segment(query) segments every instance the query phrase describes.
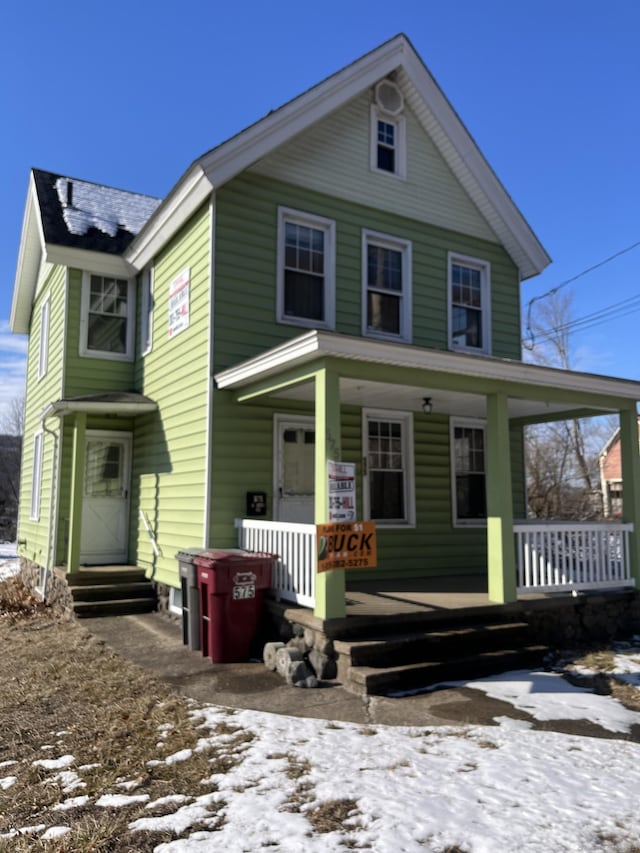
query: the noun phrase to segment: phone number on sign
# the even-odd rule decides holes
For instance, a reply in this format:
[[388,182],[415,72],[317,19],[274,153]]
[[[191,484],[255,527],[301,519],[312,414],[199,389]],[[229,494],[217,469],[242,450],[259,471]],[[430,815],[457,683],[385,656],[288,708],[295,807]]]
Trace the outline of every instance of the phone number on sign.
[[334,560],[330,560],[332,568],[338,569],[341,568],[349,568],[366,567],[369,565],[369,561],[364,558],[359,559],[350,559]]

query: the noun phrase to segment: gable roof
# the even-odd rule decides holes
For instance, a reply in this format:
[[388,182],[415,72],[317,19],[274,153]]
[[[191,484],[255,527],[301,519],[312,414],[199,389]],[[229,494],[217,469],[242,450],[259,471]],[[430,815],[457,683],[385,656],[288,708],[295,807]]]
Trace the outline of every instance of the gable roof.
[[[95,269],[127,276],[130,271],[122,260],[123,253],[160,203],[158,199],[33,168],[31,173],[21,240],[11,315],[11,329],[16,332],[27,332],[31,307],[42,265],[60,262],[68,264],[73,256],[81,267],[85,261]],[[105,256],[113,258],[111,262],[105,260]]]
[[[27,333],[31,307],[43,265],[61,263],[127,277],[146,265],[160,249],[215,190],[280,146],[390,75],[403,92],[405,100],[459,182],[517,266],[522,280],[540,273],[551,260],[481,152],[466,128],[405,35],[399,34],[196,159],[163,201],[34,169],[32,174],[23,225],[11,316],[12,331]],[[72,207],[80,197],[84,205],[77,216]]]
[[549,256],[480,151],[470,134],[407,38],[400,34],[344,68],[206,153],[192,164],[126,252],[128,259],[137,267],[146,264],[162,244],[197,208],[212,190],[219,187],[285,142],[293,138],[387,76],[392,75],[403,92],[407,103],[451,170],[483,216],[518,268],[523,279],[539,274],[550,262]]

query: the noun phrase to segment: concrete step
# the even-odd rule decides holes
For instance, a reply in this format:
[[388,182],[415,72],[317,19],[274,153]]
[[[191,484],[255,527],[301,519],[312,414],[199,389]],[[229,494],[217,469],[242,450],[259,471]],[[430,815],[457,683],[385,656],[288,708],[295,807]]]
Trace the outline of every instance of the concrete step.
[[107,600],[91,600],[87,601],[75,600],[73,608],[76,616],[80,618],[99,616],[110,616],[152,612],[157,609],[157,602],[155,597],[120,598]]
[[521,622],[456,626],[445,629],[427,631],[421,630],[385,635],[376,638],[344,641],[336,640],[334,646],[339,655],[346,658],[349,666],[370,666],[379,667],[439,660],[467,653],[469,649],[484,651],[498,650],[502,648],[517,648],[527,645],[529,632],[528,623]]
[[381,695],[424,688],[443,682],[470,680],[515,669],[541,665],[549,649],[541,645],[532,645],[521,648],[496,650],[475,653],[462,657],[384,667],[358,666],[351,667],[347,674],[348,683],[345,685],[353,692],[372,695]]

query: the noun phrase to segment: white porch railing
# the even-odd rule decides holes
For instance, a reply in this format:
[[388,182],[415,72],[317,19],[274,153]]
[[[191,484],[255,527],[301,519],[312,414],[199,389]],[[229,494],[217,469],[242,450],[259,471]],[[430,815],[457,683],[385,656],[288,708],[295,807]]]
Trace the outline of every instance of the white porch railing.
[[234,521],[238,530],[239,548],[251,551],[260,551],[279,555],[274,567],[272,578],[272,588],[277,598],[294,602],[304,606],[313,607],[315,602],[316,536],[315,525],[310,524],[263,521],[245,518]]
[[581,590],[630,586],[636,584],[630,573],[629,554],[629,536],[634,524],[611,523],[539,522],[522,522],[514,525],[517,553],[518,592]]

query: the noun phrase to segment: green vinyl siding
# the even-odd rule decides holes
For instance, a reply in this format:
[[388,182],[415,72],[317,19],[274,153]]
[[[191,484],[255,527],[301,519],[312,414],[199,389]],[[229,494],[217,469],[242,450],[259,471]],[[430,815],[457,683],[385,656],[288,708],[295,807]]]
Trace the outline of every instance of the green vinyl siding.
[[219,371],[301,333],[304,327],[276,323],[277,252],[277,214],[279,205],[335,220],[336,226],[336,332],[352,335],[361,335],[361,251],[362,229],[368,229],[411,241],[413,277],[412,343],[421,346],[442,349],[448,348],[447,321],[447,256],[450,251],[475,257],[491,263],[492,354],[501,357],[520,358],[519,293],[517,271],[505,251],[496,244],[304,189],[246,172],[221,189],[216,200],[216,267],[215,370]]
[[[176,586],[179,581],[176,554],[180,549],[204,545],[205,526],[209,367],[210,263],[209,237],[210,232],[209,206],[205,204],[154,260],[153,339],[151,351],[135,363],[135,387],[158,404],[158,412],[136,418],[134,431],[130,550],[139,564],[152,573],[154,580]],[[172,282],[185,269],[189,270],[189,326],[169,340],[169,290]],[[142,519],[141,512],[152,531],[160,553],[156,555]]]
[[[20,555],[41,565],[46,565],[48,561],[47,551],[54,546],[49,534],[49,521],[54,515],[52,504],[56,503],[55,485],[57,476],[59,435],[59,422],[57,418],[48,419],[45,426],[50,432],[42,431],[42,458],[39,520],[30,519],[34,453],[34,435],[44,429],[40,415],[50,401],[61,398],[63,384],[66,293],[66,270],[62,267],[55,267],[39,290],[33,305],[31,326],[28,340],[24,429],[18,527],[18,539],[24,543],[19,546]],[[41,309],[45,299],[49,299],[49,324],[47,370],[43,378],[38,378],[40,355]]]

